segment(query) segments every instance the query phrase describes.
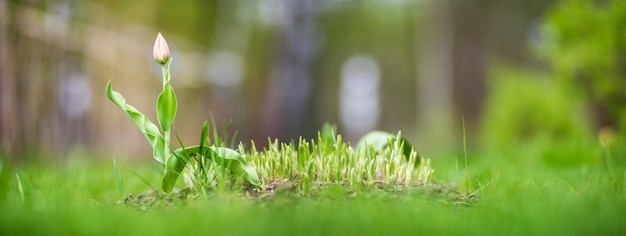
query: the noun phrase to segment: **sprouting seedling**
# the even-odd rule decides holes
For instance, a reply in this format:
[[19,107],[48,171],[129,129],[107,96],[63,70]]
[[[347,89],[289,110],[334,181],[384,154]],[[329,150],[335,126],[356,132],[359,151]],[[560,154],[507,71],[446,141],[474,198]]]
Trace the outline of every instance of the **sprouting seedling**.
[[[119,93],[111,89],[111,81],[109,81],[106,88],[106,92],[109,99],[126,113],[136,125],[143,134],[152,147],[154,159],[163,164],[164,171],[164,175],[162,179],[161,188],[166,192],[170,192],[182,171],[190,163],[190,157],[194,156],[198,156],[228,169],[234,174],[255,185],[260,185],[260,182],[254,169],[250,167],[244,158],[237,152],[231,149],[220,147],[209,146],[203,142],[196,146],[185,147],[172,151],[170,138],[171,130],[176,115],[177,107],[177,99],[173,88],[170,83],[171,76],[170,72],[172,60],[170,53],[169,47],[163,36],[159,33],[155,42],[153,52],[154,59],[162,66],[163,78],[163,89],[157,99],[156,109],[159,126],[157,126],[148,118],[134,107],[126,103],[125,98]],[[203,128],[203,134],[206,129],[206,122]]]

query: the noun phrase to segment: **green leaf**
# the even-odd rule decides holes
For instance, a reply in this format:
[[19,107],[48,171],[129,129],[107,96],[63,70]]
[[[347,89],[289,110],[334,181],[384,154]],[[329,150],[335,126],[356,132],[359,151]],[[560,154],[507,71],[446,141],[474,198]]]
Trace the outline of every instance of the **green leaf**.
[[228,169],[235,175],[258,187],[260,185],[260,181],[256,172],[238,152],[229,148],[221,147],[210,147],[203,145],[197,145],[189,147],[177,149],[173,153],[166,164],[166,172],[162,180],[162,190],[166,192],[171,192],[176,182],[182,171],[191,159],[191,156],[196,155],[202,156],[219,165]]
[[164,153],[165,145],[165,141],[163,137],[160,133],[157,126],[150,121],[147,117],[132,106],[126,103],[125,98],[119,93],[111,89],[111,81],[109,81],[106,87],[106,92],[108,97],[112,102],[123,110],[131,119],[145,136],[147,140],[153,148],[153,157],[161,163],[165,164],[164,162],[166,154]]
[[[403,146],[403,153],[405,158],[409,159],[411,154],[415,147],[409,143],[407,139],[404,138],[399,135],[395,135],[387,132],[381,131],[371,131],[363,136],[357,143],[356,149],[359,151],[365,151],[368,145],[372,146],[373,149],[379,152],[386,148],[391,144],[395,143],[396,141],[400,141]],[[420,162],[419,153],[416,159],[416,164]]]
[[169,82],[164,84],[163,90],[159,96],[157,102],[157,118],[162,130],[167,131],[169,130],[175,118],[177,110],[177,101],[175,93]]

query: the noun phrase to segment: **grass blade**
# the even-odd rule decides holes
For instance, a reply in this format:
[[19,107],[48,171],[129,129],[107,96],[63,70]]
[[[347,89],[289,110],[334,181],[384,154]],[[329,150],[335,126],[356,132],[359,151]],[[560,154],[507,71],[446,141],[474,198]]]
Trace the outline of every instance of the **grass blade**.
[[18,191],[20,195],[20,199],[22,203],[25,203],[25,197],[23,185],[18,173],[16,173],[16,179],[17,183]]
[[469,182],[469,171],[467,168],[468,163],[467,154],[466,135],[466,130],[465,126],[464,117],[462,119],[463,138],[463,145],[465,165],[465,174],[466,194],[470,195],[469,194],[470,189]]
[[123,188],[121,176],[120,177],[119,172],[117,166],[115,157],[113,157],[113,163],[114,173],[116,180],[117,185],[119,194],[121,200],[123,197],[122,188]]

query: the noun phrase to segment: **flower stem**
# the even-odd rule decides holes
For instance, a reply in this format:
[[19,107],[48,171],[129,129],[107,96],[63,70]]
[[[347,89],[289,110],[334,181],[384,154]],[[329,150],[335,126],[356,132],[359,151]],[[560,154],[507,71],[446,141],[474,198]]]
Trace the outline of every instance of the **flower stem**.
[[166,164],[170,156],[169,150],[170,140],[170,130],[166,130],[168,131],[164,131],[164,137],[165,145],[164,150],[166,155],[165,159],[166,163],[165,161]]
[[166,65],[162,65],[162,69],[163,81],[163,85],[164,87],[166,83],[169,82],[169,75],[168,77],[169,70],[168,72],[167,67]]
[[[170,156],[170,152],[169,148],[170,144],[170,127],[167,127],[166,131],[165,129],[164,132],[164,139],[165,143],[164,148],[164,152],[166,156],[165,158],[165,162],[166,164]],[[163,84],[164,89],[165,89],[165,85],[169,82],[169,71],[166,66],[165,63],[163,66],[162,64]]]

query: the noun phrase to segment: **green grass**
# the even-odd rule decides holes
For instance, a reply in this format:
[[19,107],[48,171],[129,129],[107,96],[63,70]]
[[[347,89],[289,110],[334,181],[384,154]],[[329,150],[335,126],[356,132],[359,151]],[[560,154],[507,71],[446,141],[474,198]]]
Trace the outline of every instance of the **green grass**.
[[[430,159],[421,158],[417,152],[412,147],[405,153],[404,142],[399,133],[394,139],[387,139],[389,134],[385,134],[382,138],[388,147],[378,150],[372,145],[364,144],[355,148],[348,144],[343,142],[341,135],[336,136],[335,140],[331,142],[326,142],[320,137],[317,142],[300,139],[297,146],[294,142],[289,144],[269,140],[269,147],[259,152],[253,142],[249,151],[242,145],[239,146],[239,153],[247,153],[246,157],[261,179],[262,183],[270,183],[277,180],[288,179],[292,181],[297,180],[298,189],[307,194],[316,186],[330,184],[339,184],[348,186],[355,189],[360,189],[364,187],[370,189],[379,187],[381,184],[387,186],[409,186],[413,184],[427,184],[433,172]],[[261,186],[261,191],[265,190],[265,186]]]
[[[286,191],[265,199],[247,198],[240,192],[226,191],[144,210],[116,203],[120,200],[119,187],[125,195],[144,193],[158,186],[161,177],[158,167],[147,164],[132,164],[118,157],[115,169],[111,160],[74,159],[61,163],[40,162],[13,164],[4,161],[0,173],[0,234],[5,235],[89,235],[93,234],[168,235],[192,233],[216,235],[292,235],[296,234],[315,235],[415,235],[419,234],[519,235],[624,235],[626,231],[626,180],[626,171],[619,153],[611,153],[614,163],[610,168],[602,161],[565,167],[549,165],[531,151],[520,148],[504,152],[469,153],[469,185],[479,199],[471,204],[456,204],[445,194],[437,194],[431,191],[389,189],[385,190],[367,189],[353,191],[344,185],[331,185],[308,197],[296,192]],[[463,163],[463,153],[459,152],[443,157],[432,157],[432,166],[436,171],[431,182],[464,184],[466,174],[458,162]],[[467,186],[458,186],[462,191]]]

